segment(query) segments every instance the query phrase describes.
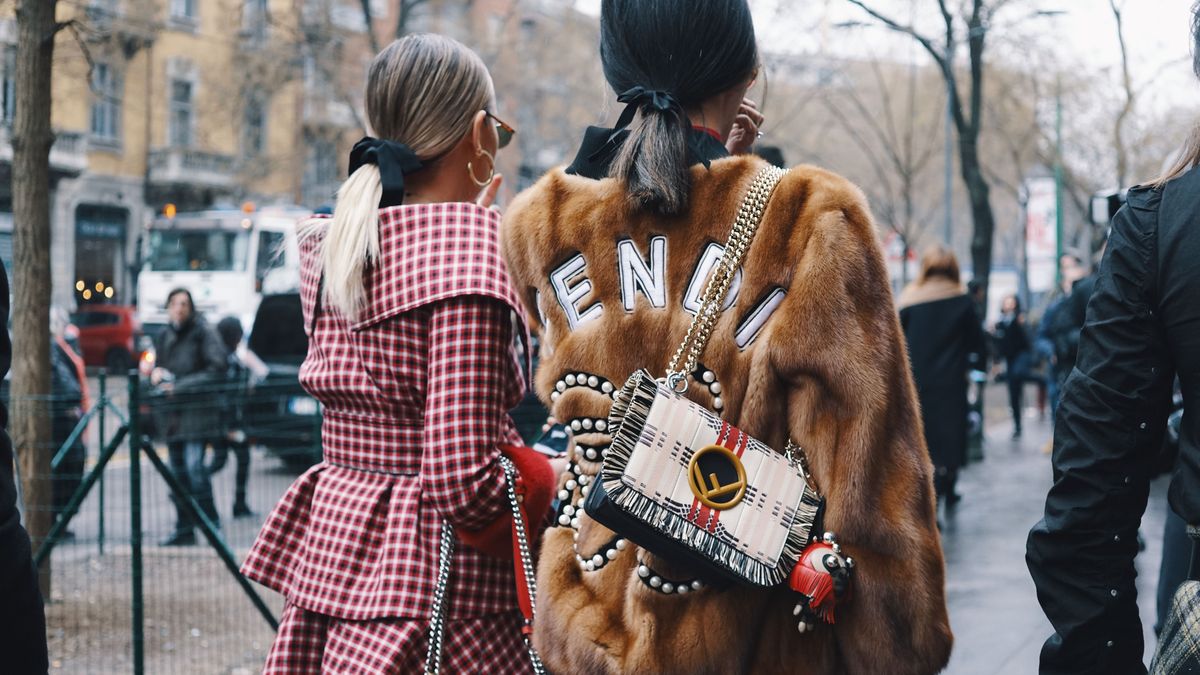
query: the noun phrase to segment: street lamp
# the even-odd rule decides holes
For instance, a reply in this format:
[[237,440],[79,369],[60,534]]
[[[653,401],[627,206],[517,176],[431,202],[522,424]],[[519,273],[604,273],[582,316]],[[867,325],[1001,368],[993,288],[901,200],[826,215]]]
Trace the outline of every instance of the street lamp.
[[[1063,105],[1061,72],[1056,69],[1056,80],[1055,95],[1056,99],[1055,114],[1055,153],[1054,168],[1056,207],[1056,240],[1055,273],[1056,285],[1061,287],[1062,282],[1060,261],[1063,255],[1064,221],[1064,202],[1063,131]],[[1067,14],[1067,10],[1055,9],[1049,10],[1040,10],[1034,13],[1033,17],[1057,18]]]

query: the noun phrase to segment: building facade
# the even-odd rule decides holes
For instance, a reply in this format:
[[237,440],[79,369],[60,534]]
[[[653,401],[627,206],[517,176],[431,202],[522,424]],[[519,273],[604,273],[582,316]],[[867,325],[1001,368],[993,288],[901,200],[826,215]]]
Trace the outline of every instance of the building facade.
[[[372,52],[362,0],[80,0],[58,3],[59,20],[77,28],[59,32],[55,46],[52,121],[57,138],[52,151],[52,281],[55,304],[70,308],[89,302],[133,303],[147,225],[171,203],[180,212],[254,204],[329,205],[345,173],[349,148],[366,130],[361,97]],[[595,50],[596,18],[577,13],[571,0],[369,0],[372,29],[380,46],[404,31],[430,30],[449,34],[475,47],[494,72],[502,115],[521,130],[516,143],[501,155],[499,170],[507,175],[505,197],[528,184],[548,168],[567,159],[585,124],[594,122],[601,88]],[[11,266],[11,146],[8,140],[15,104],[16,23],[10,4],[0,9],[0,257]]]

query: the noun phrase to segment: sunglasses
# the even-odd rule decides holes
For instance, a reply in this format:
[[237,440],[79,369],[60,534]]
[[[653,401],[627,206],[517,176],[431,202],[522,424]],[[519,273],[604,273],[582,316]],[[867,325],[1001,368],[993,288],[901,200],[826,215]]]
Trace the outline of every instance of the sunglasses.
[[509,145],[516,133],[515,128],[505,122],[489,111],[485,110],[485,114],[492,119],[495,123],[498,136],[498,148],[504,148]]

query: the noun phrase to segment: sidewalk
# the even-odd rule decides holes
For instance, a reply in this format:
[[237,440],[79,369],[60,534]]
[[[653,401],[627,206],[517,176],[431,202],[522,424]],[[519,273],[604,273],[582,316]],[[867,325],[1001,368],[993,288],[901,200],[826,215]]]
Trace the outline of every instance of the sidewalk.
[[[984,460],[964,468],[957,488],[964,498],[955,511],[944,518],[943,542],[947,566],[947,594],[955,645],[947,673],[954,675],[1027,675],[1037,672],[1039,651],[1053,630],[1041,610],[1024,559],[1027,532],[1042,516],[1045,497],[1051,483],[1051,461],[1043,449],[1051,434],[1048,422],[1026,417],[1024,438],[1011,440],[1011,420],[990,410]],[[1147,547],[1137,558],[1139,601],[1149,663],[1154,645],[1155,594],[1166,505],[1166,478],[1154,482],[1141,531]],[[1002,395],[988,391],[993,401]]]

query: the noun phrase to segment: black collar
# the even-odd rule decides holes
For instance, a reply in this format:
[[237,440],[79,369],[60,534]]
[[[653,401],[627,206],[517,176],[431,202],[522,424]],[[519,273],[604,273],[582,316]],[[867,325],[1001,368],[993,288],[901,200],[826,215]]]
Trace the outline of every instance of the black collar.
[[[622,130],[617,137],[621,140],[593,159],[592,156],[603,148],[614,131],[610,128],[591,126],[586,129],[582,144],[573,162],[566,168],[566,173],[599,180],[608,177],[610,168],[623,141],[628,135],[628,130]],[[711,161],[729,156],[727,150],[717,139],[707,132],[691,128],[688,139],[688,157],[690,165],[703,164],[707,167]]]

